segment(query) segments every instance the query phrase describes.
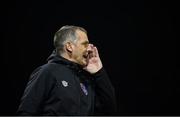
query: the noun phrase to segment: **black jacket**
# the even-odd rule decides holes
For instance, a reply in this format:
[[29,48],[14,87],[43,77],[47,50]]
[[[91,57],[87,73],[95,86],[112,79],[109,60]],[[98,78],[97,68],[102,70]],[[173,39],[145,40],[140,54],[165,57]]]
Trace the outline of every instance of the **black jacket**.
[[48,63],[40,67],[33,71],[28,82],[20,103],[17,113],[19,115],[113,115],[116,109],[115,95],[113,86],[112,86],[104,69],[103,68],[96,73],[92,75],[85,71],[77,64],[67,60],[64,58],[59,56],[55,52],[48,58]]

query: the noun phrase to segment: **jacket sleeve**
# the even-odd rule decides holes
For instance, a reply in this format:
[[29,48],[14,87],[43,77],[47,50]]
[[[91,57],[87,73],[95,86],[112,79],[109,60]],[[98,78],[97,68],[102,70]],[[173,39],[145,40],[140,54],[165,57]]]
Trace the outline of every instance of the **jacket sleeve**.
[[47,70],[44,70],[40,68],[38,68],[32,73],[24,91],[24,93],[21,99],[21,101],[19,107],[17,111],[17,115],[40,115],[43,103],[43,102],[48,94],[49,90],[51,89],[52,79],[50,75]]
[[98,71],[98,72],[93,75],[95,83],[95,114],[98,115],[114,115],[116,112],[116,100],[114,87],[112,85],[106,72],[104,68],[102,68],[102,69]]

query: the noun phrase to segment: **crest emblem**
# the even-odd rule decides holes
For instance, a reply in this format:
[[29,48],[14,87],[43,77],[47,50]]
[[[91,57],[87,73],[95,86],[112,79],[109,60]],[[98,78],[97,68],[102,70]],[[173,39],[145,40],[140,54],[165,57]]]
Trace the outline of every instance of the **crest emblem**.
[[85,95],[88,95],[88,92],[85,85],[82,83],[80,83],[81,88]]

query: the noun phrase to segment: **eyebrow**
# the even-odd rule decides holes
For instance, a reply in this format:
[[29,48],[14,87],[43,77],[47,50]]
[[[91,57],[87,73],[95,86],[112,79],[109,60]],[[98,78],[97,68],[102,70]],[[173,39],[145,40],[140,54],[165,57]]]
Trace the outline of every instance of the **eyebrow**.
[[84,41],[86,42],[82,42],[82,44],[89,44],[89,41]]

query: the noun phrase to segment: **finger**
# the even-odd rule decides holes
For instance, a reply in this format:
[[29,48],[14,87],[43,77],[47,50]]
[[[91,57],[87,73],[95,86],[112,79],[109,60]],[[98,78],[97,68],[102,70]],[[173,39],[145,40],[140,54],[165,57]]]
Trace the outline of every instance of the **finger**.
[[94,49],[95,57],[99,57],[99,55],[97,47],[94,47]]
[[91,46],[92,50],[92,57],[96,57],[96,53],[95,46],[93,45]]
[[88,48],[87,49],[89,59],[90,57],[91,59],[94,55],[94,48],[93,44],[89,44]]

